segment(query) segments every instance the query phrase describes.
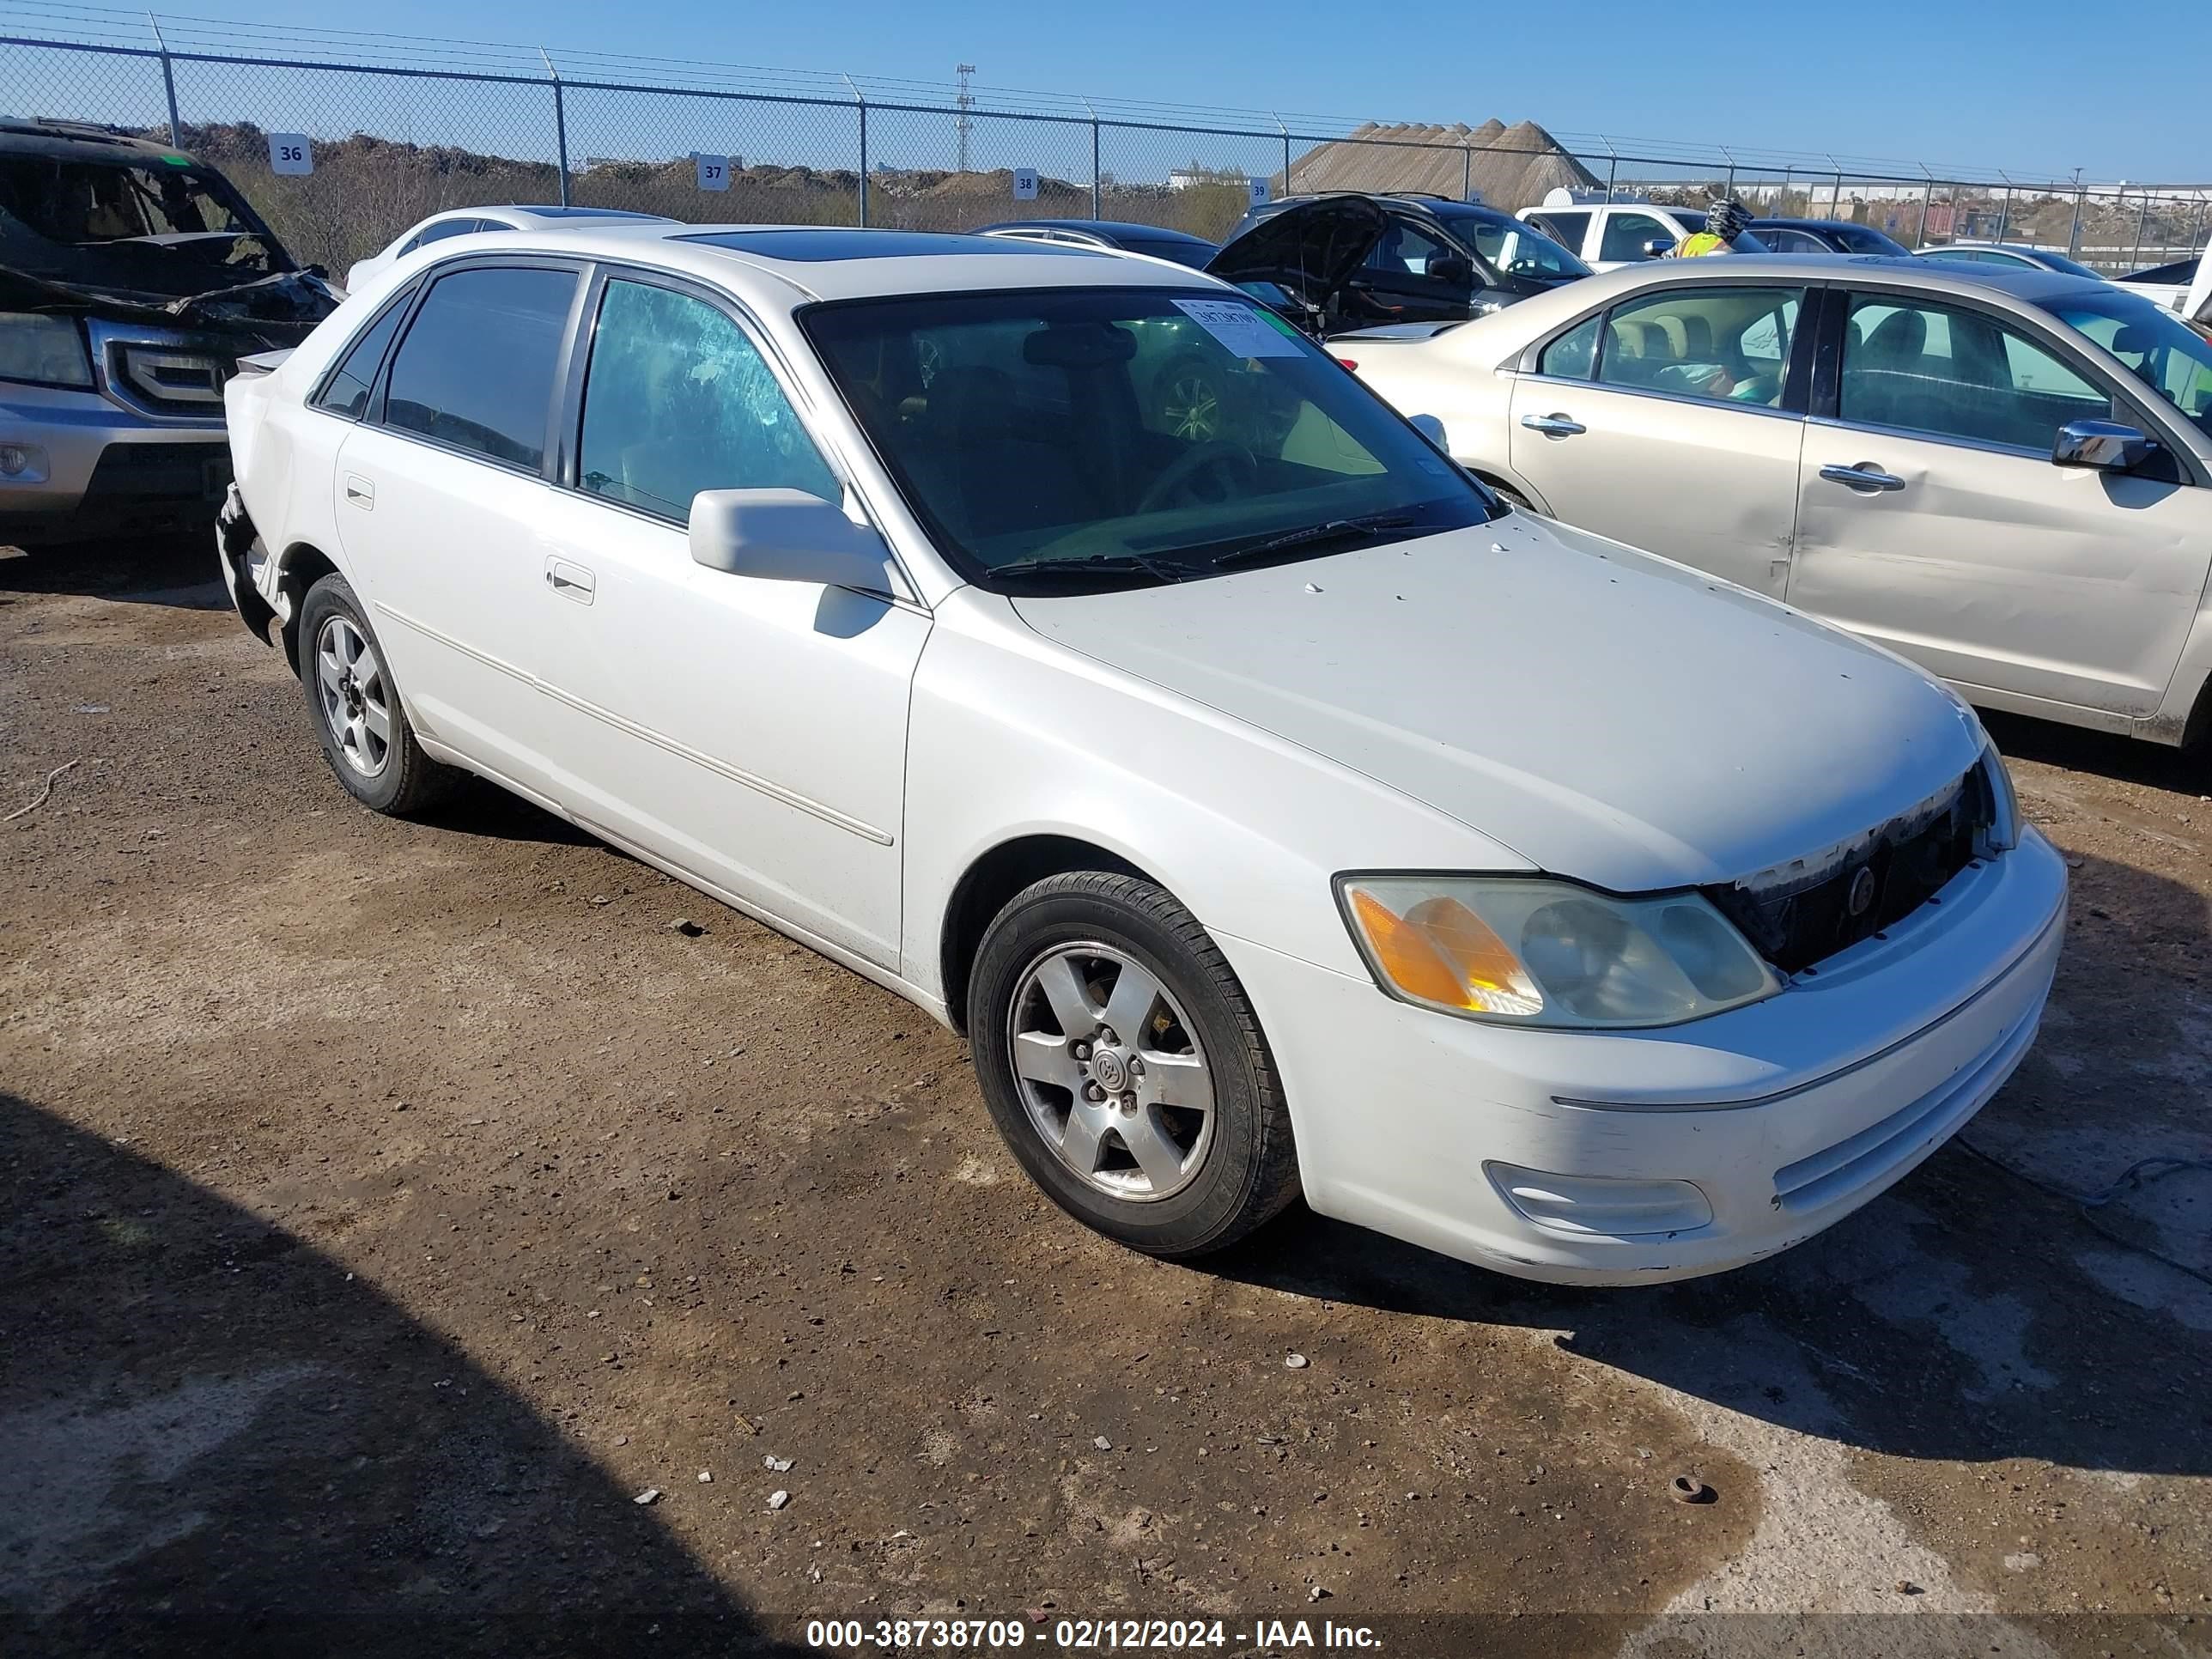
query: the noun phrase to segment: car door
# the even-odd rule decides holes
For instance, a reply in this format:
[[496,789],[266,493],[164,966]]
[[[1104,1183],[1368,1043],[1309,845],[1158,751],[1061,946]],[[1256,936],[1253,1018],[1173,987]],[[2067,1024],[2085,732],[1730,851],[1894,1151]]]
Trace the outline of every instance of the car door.
[[581,289],[580,269],[568,262],[520,259],[463,264],[434,276],[409,318],[362,420],[340,447],[333,483],[341,545],[419,730],[527,788],[557,795],[556,711],[540,688],[552,656],[537,619],[544,567],[539,539],[551,492],[544,471],[571,317]]
[[[2053,465],[2051,456],[2058,427],[2073,419],[2114,417],[2118,388],[2057,334],[2014,315],[1897,289],[1839,295],[1802,464],[1797,550],[1787,597],[1793,605],[1881,642],[1964,687],[1987,689],[2023,708],[2045,703],[2129,714],[2148,714],[2160,703],[2203,592],[2212,556],[2212,522],[2203,490],[2178,479]],[[2118,418],[2144,425],[2121,398]]]
[[592,826],[812,935],[888,967],[897,964],[906,724],[909,685],[931,623],[910,601],[810,582],[757,579],[705,568],[692,559],[685,530],[694,495],[709,489],[793,488],[842,502],[847,495],[756,335],[720,297],[665,279],[616,270],[603,275],[588,302],[587,354],[573,372],[574,457],[545,549],[533,609],[562,647],[548,678],[577,716],[572,741],[577,815]]
[[1787,586],[1803,430],[1798,327],[1806,296],[1798,285],[1721,284],[1687,279],[1633,296],[1551,338],[1511,391],[1509,440],[1511,465],[1561,520],[1714,573],[1752,590],[1779,598]]

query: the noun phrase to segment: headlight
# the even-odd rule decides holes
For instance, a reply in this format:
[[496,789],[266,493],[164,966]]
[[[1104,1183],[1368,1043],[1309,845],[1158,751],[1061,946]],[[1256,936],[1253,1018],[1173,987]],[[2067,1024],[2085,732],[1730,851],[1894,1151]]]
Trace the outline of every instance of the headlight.
[[74,319],[39,314],[0,313],[0,380],[37,382],[74,387],[91,387],[94,384],[89,356],[83,335]]
[[1779,976],[1709,902],[1695,893],[1621,899],[1565,882],[1506,877],[1340,876],[1336,885],[1348,927],[1382,989],[1403,1000],[1466,1018],[1530,1026],[1587,1028],[1662,1026],[1688,1021],[1759,1000],[1782,988]]

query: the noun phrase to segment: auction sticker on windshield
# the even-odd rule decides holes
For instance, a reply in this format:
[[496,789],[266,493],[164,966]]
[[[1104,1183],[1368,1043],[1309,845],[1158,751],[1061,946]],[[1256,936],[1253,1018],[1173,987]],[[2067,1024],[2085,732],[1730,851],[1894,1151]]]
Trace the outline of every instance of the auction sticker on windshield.
[[1302,356],[1303,349],[1296,339],[1270,328],[1261,313],[1242,301],[1177,298],[1173,302],[1237,356],[1245,358]]

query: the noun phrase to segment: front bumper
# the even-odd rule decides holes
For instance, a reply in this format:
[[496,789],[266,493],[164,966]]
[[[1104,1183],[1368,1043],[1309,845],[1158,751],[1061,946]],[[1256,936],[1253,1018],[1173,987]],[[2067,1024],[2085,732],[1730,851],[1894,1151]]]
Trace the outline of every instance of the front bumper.
[[2063,945],[2067,878],[2062,859],[2031,829],[2017,849],[1963,871],[1929,905],[1756,1005],[1675,1028],[1606,1034],[1514,1030],[1454,1018],[1390,1000],[1371,984],[1231,938],[1219,941],[1254,1000],[1287,1087],[1307,1200],[1316,1210],[1521,1277],[1602,1285],[1656,1282],[1725,1270],[1800,1243],[1869,1201],[1921,1164],[1996,1093],[2032,1045]]
[[231,477],[229,452],[222,419],[152,419],[125,409],[98,392],[12,385],[0,391],[0,445],[20,446],[31,453],[32,463],[18,477],[0,477],[0,543],[60,543],[125,533],[173,530],[210,524]]

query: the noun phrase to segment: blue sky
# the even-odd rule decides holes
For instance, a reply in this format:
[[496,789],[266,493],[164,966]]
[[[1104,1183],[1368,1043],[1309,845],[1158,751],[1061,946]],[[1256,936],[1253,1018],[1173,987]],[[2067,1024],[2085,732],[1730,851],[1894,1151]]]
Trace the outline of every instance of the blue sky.
[[2212,5],[2203,0],[2145,0],[2090,9],[2045,0],[1974,5],[1958,0],[1856,0],[1850,6],[1781,6],[1719,0],[1662,4],[1596,0],[1566,6],[1517,0],[1402,0],[1386,7],[1313,0],[1119,0],[1119,3],[1048,8],[1027,0],[836,0],[825,3],[732,6],[691,0],[616,9],[599,0],[548,0],[527,9],[477,0],[382,0],[371,14],[303,11],[295,0],[209,0],[204,15],[612,50],[639,54],[949,82],[956,61],[976,64],[981,84],[1393,119],[1528,119],[1577,132],[1908,158],[2063,177],[2078,165],[2094,179],[2212,179],[2212,126],[2203,117],[2207,68],[2212,65]]

